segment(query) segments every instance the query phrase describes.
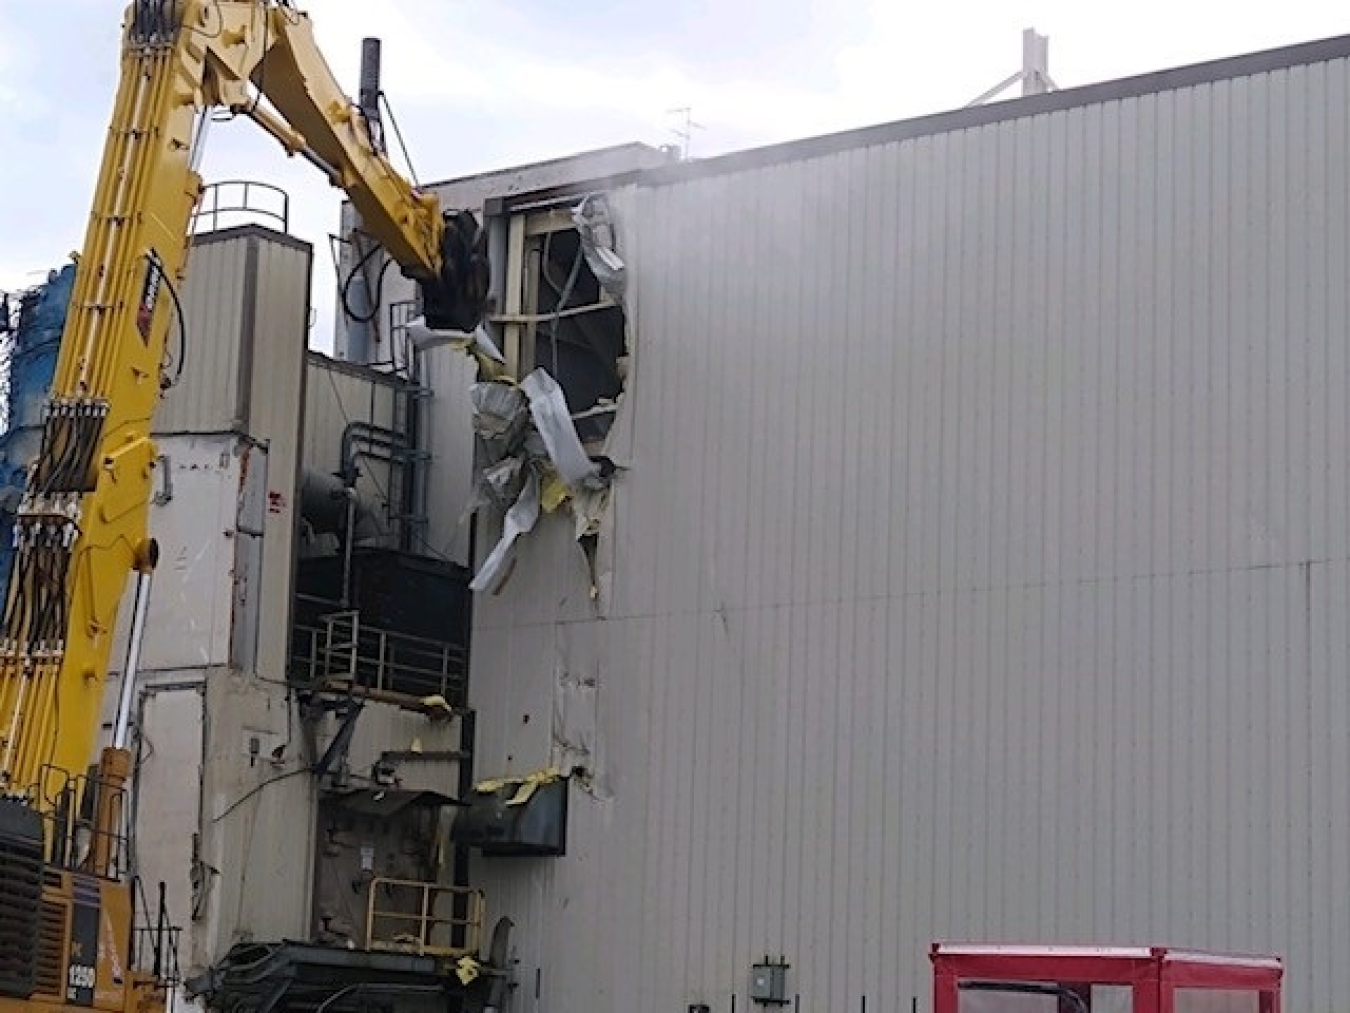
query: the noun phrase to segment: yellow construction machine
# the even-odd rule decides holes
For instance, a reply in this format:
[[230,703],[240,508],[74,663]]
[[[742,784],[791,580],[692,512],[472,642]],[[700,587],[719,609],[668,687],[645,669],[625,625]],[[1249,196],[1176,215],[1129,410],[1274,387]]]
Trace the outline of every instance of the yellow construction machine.
[[[151,422],[168,383],[165,358],[172,327],[182,325],[177,289],[186,275],[192,218],[203,189],[198,167],[206,125],[223,111],[253,120],[291,153],[307,159],[349,197],[369,234],[417,285],[428,326],[472,331],[484,311],[488,282],[484,239],[472,214],[444,211],[432,195],[418,191],[390,164],[371,109],[347,98],[317,48],[308,16],[282,0],[135,0],[126,11],[119,85],[44,420],[40,451],[30,470],[15,524],[15,556],[0,629],[0,1013],[45,1013],[71,1007],[149,1013],[165,1006],[164,979],[133,951],[135,935],[124,800],[130,771],[129,726],[156,547],[146,525],[157,457]],[[110,740],[96,757],[118,612],[134,573],[134,607]]]

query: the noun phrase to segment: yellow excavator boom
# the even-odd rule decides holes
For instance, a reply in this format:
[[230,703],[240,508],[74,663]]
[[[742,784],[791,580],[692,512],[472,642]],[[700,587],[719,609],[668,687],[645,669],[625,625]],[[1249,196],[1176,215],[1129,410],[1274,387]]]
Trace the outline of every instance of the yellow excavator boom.
[[439,312],[444,326],[472,327],[487,286],[473,236],[463,232],[462,216],[452,217],[453,237],[434,196],[419,192],[399,174],[371,139],[362,112],[345,96],[317,48],[309,16],[286,5],[253,0],[139,0],[127,12],[120,83],[59,354],[42,445],[17,522],[18,556],[0,631],[0,790],[33,794],[38,806],[46,804],[51,778],[81,772],[92,759],[115,622],[129,574],[152,564],[145,522],[157,456],[149,431],[161,391],[167,338],[175,310],[163,294],[183,279],[191,219],[203,186],[195,167],[205,116],[220,108],[254,120],[293,153],[307,157],[349,196],[365,227],[407,274],[421,283],[429,321]]
[[[309,18],[286,0],[132,0],[124,21],[121,75],[43,424],[42,441],[15,520],[15,559],[0,618],[0,1013],[38,1013],[66,1006],[144,1013],[163,1007],[163,993],[153,976],[128,971],[132,901],[121,854],[122,794],[131,767],[127,741],[135,665],[157,551],[146,527],[158,454],[151,435],[154,413],[167,386],[166,347],[185,273],[193,214],[203,190],[197,167],[206,125],[221,110],[253,120],[295,155],[304,156],[350,197],[366,231],[418,286],[425,318],[434,327],[472,331],[486,304],[488,278],[484,236],[470,213],[443,212],[434,196],[417,191],[388,161],[363,112],[342,91],[317,48]],[[119,608],[133,574],[137,585],[130,646],[111,743],[104,747],[92,782],[83,777],[94,758]]]

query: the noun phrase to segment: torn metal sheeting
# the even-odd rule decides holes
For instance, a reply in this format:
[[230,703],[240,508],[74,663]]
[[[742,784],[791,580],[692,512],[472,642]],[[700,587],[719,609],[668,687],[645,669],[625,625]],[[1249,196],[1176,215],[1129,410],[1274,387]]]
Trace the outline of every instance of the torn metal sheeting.
[[546,445],[548,456],[563,481],[572,489],[593,485],[600,480],[598,466],[586,453],[577,434],[563,391],[554,378],[541,368],[533,370],[522,382],[522,387],[529,399],[531,413],[537,430]]
[[[542,512],[552,513],[570,500],[574,512],[575,534],[587,555],[593,598],[598,592],[594,548],[609,499],[610,472],[587,455],[576,423],[616,413],[620,396],[605,398],[573,417],[565,393],[556,378],[543,368],[536,368],[517,384],[495,380],[502,375],[483,360],[504,361],[483,327],[472,338],[480,365],[479,381],[471,390],[475,429],[486,466],[479,471],[466,515],[489,505],[512,503],[505,516],[502,535],[470,584],[471,590],[496,592],[504,581],[516,541],[535,527]],[[621,307],[626,285],[626,265],[617,252],[617,232],[605,194],[590,194],[572,208],[572,219],[581,243],[581,253],[604,293]],[[409,335],[418,349],[453,343],[468,349],[471,336],[430,330],[421,317],[409,325]],[[564,313],[602,308],[561,309],[572,283],[570,279],[556,311],[548,318],[556,324]],[[626,380],[626,359],[621,356],[616,366],[621,384]]]
[[486,328],[480,325],[471,334],[461,331],[433,329],[426,324],[424,317],[420,316],[406,323],[406,331],[408,338],[419,352],[448,345],[464,348],[471,348],[492,360],[501,363],[506,362],[505,358],[492,339]]
[[615,300],[622,301],[626,286],[626,273],[625,264],[616,251],[616,235],[607,199],[602,194],[585,196],[573,211],[573,219],[581,241],[583,254],[592,272],[603,289]]
[[479,326],[473,333],[474,348],[492,360],[504,364],[506,360],[504,354],[500,351],[485,327]]
[[[563,391],[550,374],[538,368],[524,379],[520,389],[497,383],[476,384],[474,390],[475,428],[496,455],[511,454],[480,471],[474,490],[472,510],[494,502],[505,502],[523,480],[523,487],[507,513],[502,536],[469,586],[474,591],[498,589],[517,538],[533,529],[541,512],[553,513],[570,497],[575,505],[577,538],[592,536],[599,530],[601,516],[608,500],[608,481],[599,465],[586,454],[569,413]],[[526,396],[529,402],[528,416],[535,425],[517,436],[525,410],[521,406]]]
[[482,477],[489,492],[499,501],[509,501],[518,495],[521,488],[520,480],[524,462],[520,458],[510,457],[491,467],[484,469]]
[[482,964],[472,956],[466,955],[460,958],[455,965],[455,973],[461,984],[467,987],[473,983],[482,974]]
[[581,548],[586,561],[589,587],[589,595],[592,601],[598,600],[600,592],[600,575],[597,555],[599,538],[604,512],[609,501],[610,489],[606,487],[602,489],[584,489],[577,492],[573,499],[574,537]]
[[469,501],[460,518],[460,523],[466,522],[471,515],[486,506],[494,504],[507,505],[516,499],[523,487],[523,470],[525,462],[521,457],[508,457],[497,463],[481,470],[472,490]]
[[510,384],[498,382],[479,382],[472,385],[470,393],[475,434],[484,442],[494,462],[514,451],[515,445],[525,433],[529,423],[529,414],[525,396],[520,389]]
[[545,513],[551,514],[558,510],[568,499],[571,494],[567,486],[555,472],[550,471],[545,478],[542,487],[542,507]]
[[496,591],[509,560],[512,547],[518,538],[533,529],[539,518],[541,502],[541,485],[538,475],[531,468],[527,473],[524,488],[514,504],[507,512],[501,537],[469,586],[471,591]]
[[608,487],[601,489],[582,489],[573,495],[573,506],[575,529],[575,538],[579,540],[585,537],[598,535],[600,531],[603,515],[609,501],[610,491]]
[[604,415],[617,413],[619,406],[617,399],[616,401],[601,401],[591,408],[571,414],[574,422]]
[[426,324],[424,317],[420,316],[409,321],[406,325],[407,337],[418,351],[426,351],[433,348],[449,345],[467,348],[472,340],[468,333],[461,331],[433,329]]

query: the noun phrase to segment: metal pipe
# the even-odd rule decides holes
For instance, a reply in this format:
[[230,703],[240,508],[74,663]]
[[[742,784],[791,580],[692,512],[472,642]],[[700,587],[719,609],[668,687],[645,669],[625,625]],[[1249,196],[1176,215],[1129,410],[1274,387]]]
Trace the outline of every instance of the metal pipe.
[[125,664],[123,671],[112,741],[112,747],[119,750],[127,748],[127,741],[136,680],[145,630],[153,571],[148,568],[138,571],[135,592],[134,609]]
[[[354,486],[349,486],[336,476],[323,474],[305,466],[302,472],[300,500],[302,517],[316,532],[344,536],[349,533],[354,542],[363,543],[382,537],[384,532],[370,504],[356,493]],[[354,502],[355,518],[349,516],[349,506]]]
[[353,420],[344,427],[340,441],[340,464],[343,475],[352,480],[355,475],[355,460],[359,453],[354,447],[359,441],[371,447],[389,451],[389,455],[381,456],[367,451],[366,456],[393,464],[396,456],[405,455],[410,448],[406,434],[393,429]]
[[33,680],[28,678],[19,679],[12,709],[8,719],[5,737],[5,750],[3,758],[0,762],[0,788],[7,792],[28,787],[14,784],[13,779],[16,763],[15,752],[20,737],[18,732],[21,727],[26,694]]
[[343,185],[343,177],[339,169],[321,157],[307,142],[302,134],[290,127],[287,123],[264,108],[253,106],[243,111],[245,115],[280,143],[289,153],[301,156],[329,178],[332,185],[339,187]]
[[368,37],[362,40],[358,102],[367,123],[371,142],[378,152],[384,153],[385,149],[379,103],[381,84],[381,39]]
[[348,487],[347,494],[343,562],[340,606],[344,611],[350,607],[351,599],[351,580],[357,497],[354,487]]
[[207,139],[212,121],[212,115],[210,110],[204,110],[198,113],[198,118],[190,151],[190,168],[195,172],[199,171],[205,151]]
[[[431,459],[429,441],[428,400],[415,390],[407,393],[409,399],[407,440],[412,454],[406,473],[409,490],[409,505],[404,509],[408,515],[405,525],[403,548],[407,551],[417,551],[420,546],[429,546],[426,537],[428,506],[427,471],[424,462]],[[413,356],[418,359],[421,353],[414,349]]]
[[361,220],[358,216],[351,238],[354,259],[351,273],[343,284],[342,308],[346,336],[345,357],[347,361],[364,365],[374,359],[373,346],[374,319],[377,314],[366,269],[366,257],[376,247],[365,247],[360,238]]

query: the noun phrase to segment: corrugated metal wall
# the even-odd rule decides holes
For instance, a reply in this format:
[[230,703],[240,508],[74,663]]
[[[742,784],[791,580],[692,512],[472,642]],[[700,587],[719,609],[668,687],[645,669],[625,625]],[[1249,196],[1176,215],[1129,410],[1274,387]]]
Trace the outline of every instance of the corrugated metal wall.
[[493,911],[516,919],[523,989],[540,984],[539,1009],[676,1010],[696,1001],[745,1009],[749,965],[765,954],[786,954],[802,1011],[928,1009],[930,939],[1144,942],[1277,951],[1289,957],[1288,1007],[1332,1013],[1350,990],[1350,745],[1348,513],[1350,68],[1336,60],[622,193],[619,207],[633,284],[636,363],[612,453],[625,466],[603,545],[610,591],[595,615],[568,522],[552,519],[525,540],[506,591],[477,601],[473,684],[483,775],[546,764],[567,738],[586,741],[598,781],[591,795],[573,789],[571,854],[553,863],[476,862]]
[[[245,431],[261,422],[255,416],[281,401],[288,416],[295,415],[296,359],[306,346],[312,247],[295,238],[254,225],[195,236],[181,298],[185,312],[187,346],[178,383],[168,392],[156,415],[156,432],[194,432]],[[170,330],[170,351],[177,362],[182,353],[177,329]]]
[[169,333],[170,350],[181,373],[177,385],[168,391],[157,410],[155,430],[164,433],[226,431],[242,426],[246,412],[242,386],[249,367],[244,348],[252,343],[246,324],[249,283],[249,242],[241,238],[214,241],[208,236],[197,239],[189,253],[188,271],[182,293],[187,345],[185,355],[176,326]]

